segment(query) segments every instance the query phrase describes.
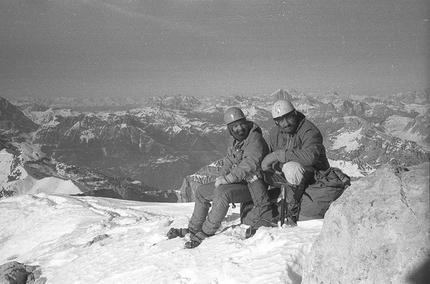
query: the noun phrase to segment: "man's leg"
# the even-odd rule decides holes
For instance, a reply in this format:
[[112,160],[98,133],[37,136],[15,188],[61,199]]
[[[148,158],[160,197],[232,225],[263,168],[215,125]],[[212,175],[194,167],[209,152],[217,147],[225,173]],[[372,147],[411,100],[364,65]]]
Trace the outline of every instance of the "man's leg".
[[214,235],[219,228],[221,224],[227,213],[230,203],[241,203],[246,202],[252,199],[246,182],[242,182],[240,183],[235,183],[231,184],[221,185],[214,190],[213,198],[212,207],[206,219],[203,224],[202,228],[202,232],[207,235]]
[[282,207],[283,200],[279,203],[278,201],[279,197],[282,197],[282,187],[286,185],[287,183],[283,173],[279,171],[265,171],[264,174],[264,181],[269,185],[273,187],[269,190],[268,191],[270,201],[271,199],[273,213],[279,220],[282,210],[283,205]]
[[271,221],[273,217],[273,209],[270,200],[267,188],[268,188],[267,184],[262,180],[259,179],[247,184],[250,192],[254,206],[251,210],[246,216],[243,220],[243,223],[252,226],[253,228],[257,228],[263,226],[271,226]]
[[196,232],[201,231],[203,223],[205,222],[210,206],[210,202],[213,200],[215,188],[214,182],[206,184],[201,185],[196,189],[195,196],[195,201],[194,208],[188,227],[192,232]]
[[179,237],[183,237],[190,232],[195,233],[201,231],[202,225],[206,219],[210,206],[210,202],[212,201],[215,188],[214,183],[210,183],[201,185],[196,189],[195,196],[195,201],[193,213],[187,228],[172,228],[168,231],[167,236],[169,239]]
[[313,167],[303,167],[300,163],[294,162],[289,162],[284,164],[282,168],[285,178],[287,182],[286,193],[286,200],[288,204],[287,219],[287,225],[294,226],[297,224],[300,209],[300,205],[306,186],[306,180],[313,176]]

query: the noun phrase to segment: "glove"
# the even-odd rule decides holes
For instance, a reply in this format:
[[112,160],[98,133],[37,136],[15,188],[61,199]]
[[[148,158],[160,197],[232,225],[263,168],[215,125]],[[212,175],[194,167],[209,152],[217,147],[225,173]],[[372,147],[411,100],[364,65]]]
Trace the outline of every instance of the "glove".
[[227,182],[224,176],[221,176],[217,177],[217,178],[215,182],[215,186],[216,188],[221,185],[226,184],[227,184]]
[[216,179],[215,183],[215,187],[218,187],[219,185],[226,184],[234,183],[235,182],[235,178],[230,174],[225,175],[227,176],[220,176]]
[[278,162],[285,162],[285,154],[284,150],[279,150],[271,153],[266,156],[261,163],[261,167],[263,171],[266,171],[272,168],[273,164],[277,163]]

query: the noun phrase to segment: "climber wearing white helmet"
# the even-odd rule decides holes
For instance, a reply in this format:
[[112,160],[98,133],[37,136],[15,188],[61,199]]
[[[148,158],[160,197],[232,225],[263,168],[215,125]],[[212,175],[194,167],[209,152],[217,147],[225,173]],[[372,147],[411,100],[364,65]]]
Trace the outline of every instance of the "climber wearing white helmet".
[[287,219],[286,224],[290,226],[297,225],[300,207],[300,203],[307,184],[313,183],[314,170],[327,170],[330,166],[326,156],[326,152],[323,142],[322,134],[316,126],[306,118],[304,114],[296,110],[292,103],[287,100],[277,100],[272,107],[272,117],[276,125],[270,130],[268,143],[270,152],[264,159],[260,165],[265,173],[265,180],[269,185],[276,186],[280,184],[286,184],[286,197],[288,204]]
[[200,185],[195,191],[195,204],[193,213],[187,228],[171,228],[167,234],[168,238],[183,237],[190,232],[190,241],[185,243],[185,248],[193,248],[198,246],[206,237],[214,235],[219,228],[227,213],[230,203],[251,203],[254,207],[241,219],[244,224],[250,225],[248,235],[252,235],[259,226],[271,226],[270,220],[274,217],[271,203],[267,190],[268,186],[263,180],[263,174],[260,165],[262,160],[269,150],[266,142],[262,135],[261,127],[252,122],[247,120],[241,109],[233,107],[226,110],[224,116],[224,121],[231,136],[223,167],[215,182]]

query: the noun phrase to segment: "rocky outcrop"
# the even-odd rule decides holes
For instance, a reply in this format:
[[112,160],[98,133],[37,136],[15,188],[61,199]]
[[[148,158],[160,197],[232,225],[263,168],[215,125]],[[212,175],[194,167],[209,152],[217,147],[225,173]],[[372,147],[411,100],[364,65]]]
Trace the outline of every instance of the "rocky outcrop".
[[184,178],[183,183],[180,189],[180,197],[179,202],[190,202],[195,200],[194,196],[196,190],[199,185],[204,184],[215,181],[215,180],[218,175],[220,169],[222,168],[224,160],[220,159],[202,168],[194,174],[188,176]]
[[430,133],[430,108],[425,114],[417,116],[408,123],[403,130],[403,132],[419,137],[422,141],[424,145],[430,145],[430,136],[427,134]]
[[11,261],[13,262],[6,263],[0,266],[0,283],[3,284],[43,284],[48,280],[44,277],[41,277],[41,272],[38,266],[27,265],[20,263],[16,261]]
[[430,254],[429,229],[429,163],[424,163],[416,166],[412,166],[407,169],[390,165],[386,165],[368,176],[354,182],[343,194],[338,200],[332,203],[326,214],[322,231],[312,247],[304,267],[303,283],[407,283],[407,279],[413,278],[414,271],[429,260]]
[[25,116],[19,109],[19,108],[12,104],[4,98],[0,97],[0,129],[3,135],[16,135],[33,131],[37,129],[38,125]]

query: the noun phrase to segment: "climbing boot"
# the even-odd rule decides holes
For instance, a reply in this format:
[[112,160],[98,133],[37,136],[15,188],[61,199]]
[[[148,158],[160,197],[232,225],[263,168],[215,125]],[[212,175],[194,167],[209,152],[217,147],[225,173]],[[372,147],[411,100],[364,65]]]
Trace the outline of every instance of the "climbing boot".
[[209,236],[207,235],[201,231],[195,234],[191,233],[190,236],[190,240],[185,243],[185,248],[190,249],[195,248],[200,245],[205,238]]
[[245,234],[245,238],[249,238],[253,236],[256,232],[258,228],[252,227],[250,227],[246,229]]
[[189,229],[185,228],[172,228],[168,231],[167,235],[168,239],[170,239],[178,237],[185,237],[185,235],[189,233]]
[[293,227],[297,226],[297,218],[294,216],[289,216],[286,218],[285,225],[289,227]]

